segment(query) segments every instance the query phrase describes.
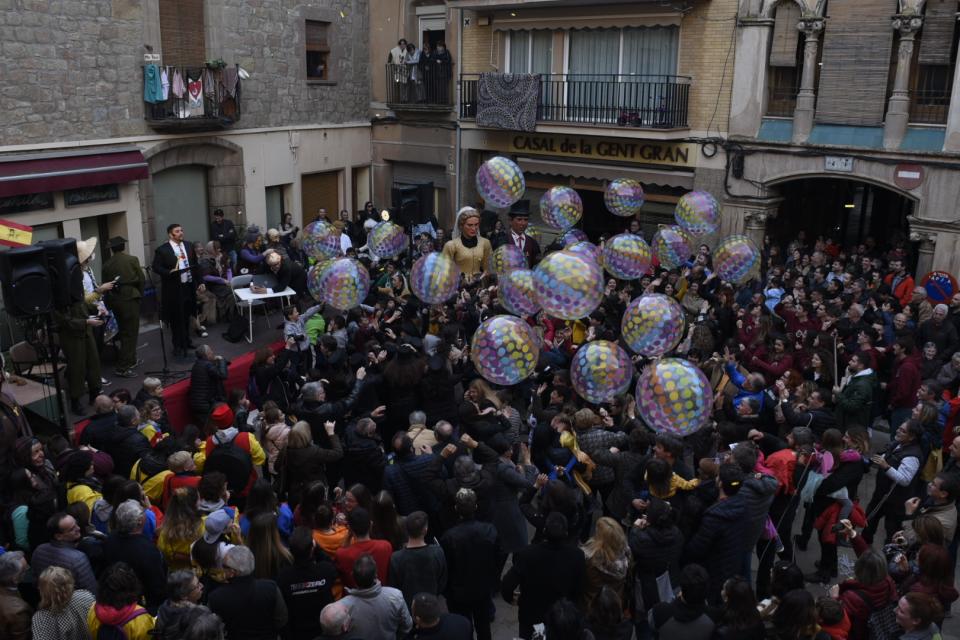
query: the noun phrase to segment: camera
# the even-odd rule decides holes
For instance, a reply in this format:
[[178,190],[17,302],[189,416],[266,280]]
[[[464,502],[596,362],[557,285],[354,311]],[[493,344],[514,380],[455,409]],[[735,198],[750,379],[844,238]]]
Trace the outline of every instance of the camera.
[[305,341],[305,336],[301,334],[297,334],[292,336],[298,343],[303,341],[304,339]]

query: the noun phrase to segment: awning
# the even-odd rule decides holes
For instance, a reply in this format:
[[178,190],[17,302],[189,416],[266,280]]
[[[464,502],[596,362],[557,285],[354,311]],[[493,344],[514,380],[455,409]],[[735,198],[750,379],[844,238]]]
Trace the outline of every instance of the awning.
[[140,150],[130,146],[81,150],[70,152],[47,152],[32,154],[0,155],[0,197],[57,191],[117,183],[124,183],[149,177],[148,164]]
[[616,165],[592,164],[538,159],[519,157],[518,164],[524,172],[536,173],[548,175],[567,176],[601,180],[612,180],[616,178],[633,178],[645,185],[652,184],[660,186],[676,187],[693,190],[694,175],[690,171],[672,171],[652,169],[627,167]]

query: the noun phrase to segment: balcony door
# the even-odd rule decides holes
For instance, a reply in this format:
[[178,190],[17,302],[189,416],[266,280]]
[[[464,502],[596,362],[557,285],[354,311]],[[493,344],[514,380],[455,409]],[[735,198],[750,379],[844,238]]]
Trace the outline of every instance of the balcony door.
[[153,175],[154,205],[154,229],[158,244],[165,241],[167,237],[166,227],[170,224],[176,223],[182,225],[185,239],[194,242],[200,241],[205,242],[209,239],[208,208],[207,199],[207,167],[200,165],[184,165],[163,170]]

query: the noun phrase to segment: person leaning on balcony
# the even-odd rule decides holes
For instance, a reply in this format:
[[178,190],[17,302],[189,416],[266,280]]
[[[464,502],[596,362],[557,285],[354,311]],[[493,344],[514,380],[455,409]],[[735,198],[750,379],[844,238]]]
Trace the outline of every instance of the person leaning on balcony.
[[445,42],[441,41],[436,44],[436,50],[434,57],[437,70],[436,76],[437,82],[438,104],[447,104],[449,100],[449,85],[452,74],[452,58],[450,53],[446,47]]
[[479,235],[480,213],[472,207],[466,206],[458,212],[455,237],[444,245],[443,253],[452,259],[466,276],[471,277],[483,272],[491,254],[492,250],[489,240]]

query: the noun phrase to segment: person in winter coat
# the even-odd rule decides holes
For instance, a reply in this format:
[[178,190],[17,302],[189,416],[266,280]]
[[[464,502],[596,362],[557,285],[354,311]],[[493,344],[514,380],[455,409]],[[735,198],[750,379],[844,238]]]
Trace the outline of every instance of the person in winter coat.
[[138,602],[142,594],[141,585],[132,568],[121,562],[108,567],[100,577],[96,602],[89,612],[87,618],[88,628],[92,637],[97,638],[101,627],[108,625],[120,627],[127,640],[152,640],[151,632],[155,625],[155,620],[146,609],[140,606]]
[[91,446],[110,455],[114,462],[116,474],[128,478],[134,463],[150,451],[150,444],[137,428],[139,424],[139,413],[135,407],[128,405],[122,407],[115,413],[112,400],[108,396],[102,395],[96,398],[94,402],[97,413],[81,434],[80,443]]
[[477,496],[472,489],[462,488],[456,492],[455,509],[460,521],[444,533],[440,541],[447,562],[448,580],[445,594],[450,611],[471,619],[479,640],[491,640],[491,615],[492,604],[490,596],[499,578],[499,567],[500,545],[496,529],[490,523],[477,520]]
[[643,516],[635,521],[629,531],[628,540],[634,563],[635,587],[638,591],[645,610],[639,612],[636,621],[639,636],[644,637],[648,628],[646,614],[655,605],[660,602],[658,578],[666,574],[671,580],[671,585],[679,576],[679,562],[684,544],[684,538],[674,521],[674,515],[668,502],[652,497]]
[[711,614],[716,624],[714,635],[714,640],[764,640],[765,634],[765,629],[763,621],[757,607],[757,600],[747,580],[740,577],[735,577],[726,581],[723,587],[722,594],[723,607]]
[[393,435],[392,446],[396,458],[393,464],[389,465],[384,469],[383,488],[393,496],[398,514],[402,516],[408,515],[418,510],[423,510],[432,515],[438,514],[440,505],[439,501],[429,488],[432,480],[434,455],[431,453],[417,456],[413,448],[412,441],[404,432]]
[[297,346],[296,339],[291,336],[286,338],[286,348],[275,355],[271,347],[263,347],[257,350],[249,372],[250,382],[249,388],[257,390],[255,395],[251,390],[251,401],[258,407],[262,408],[265,402],[272,401],[282,410],[288,410],[298,377],[295,364],[289,368],[293,356],[297,356]]
[[520,549],[513,554],[512,565],[501,580],[501,594],[506,602],[513,603],[515,589],[520,588],[518,621],[519,625],[519,636],[525,640],[532,639],[534,625],[543,621],[552,604],[564,597],[574,601],[579,598],[583,588],[586,568],[583,553],[579,548],[565,542],[568,535],[566,518],[562,514],[554,512],[547,516],[545,528],[546,541]]
[[583,594],[582,608],[587,615],[594,613],[594,602],[604,587],[611,588],[622,601],[625,596],[627,579],[631,575],[632,559],[626,536],[620,524],[608,517],[601,517],[597,522],[594,535],[582,547],[586,562],[586,581]]
[[[261,467],[266,461],[266,454],[255,436],[248,432],[239,432],[235,426],[221,427],[214,434],[207,438],[200,452],[202,460],[197,465],[206,471],[217,470],[226,474],[230,485],[230,490],[240,497],[246,496],[258,476],[257,467]],[[250,459],[250,472],[245,485],[240,477],[231,477],[233,471],[240,467],[231,465],[221,468],[220,461],[214,458],[214,452],[219,447],[226,446],[231,444],[238,449]],[[223,417],[219,424],[226,424],[227,415]],[[233,458],[227,458],[223,463],[228,465]],[[217,415],[219,407],[215,407],[212,413]],[[232,425],[232,414],[230,423]]]
[[654,639],[662,638],[666,640],[680,638],[687,640],[708,640],[713,637],[715,623],[707,612],[706,601],[711,580],[703,566],[693,563],[683,568],[680,574],[678,596],[671,602],[660,602],[649,611],[648,622],[654,633]]
[[935,620],[943,617],[943,609],[935,598],[915,593],[907,593],[899,600],[895,612],[897,623],[904,631],[899,640],[936,640],[941,637],[939,627]]
[[874,400],[877,393],[878,385],[877,376],[869,366],[869,356],[861,351],[853,355],[848,364],[846,375],[840,385],[834,386],[833,391],[834,400],[836,407],[837,420],[842,430],[850,426],[858,426],[867,427],[871,426],[871,418]]
[[848,640],[866,640],[868,636],[867,620],[872,612],[891,605],[898,600],[896,584],[888,574],[886,561],[882,554],[869,548],[862,536],[857,536],[851,541],[859,555],[854,567],[854,577],[832,587],[829,595],[840,600],[850,620],[851,624]]
[[460,382],[461,376],[450,371],[444,357],[439,352],[427,359],[427,370],[420,382],[419,388],[420,408],[426,413],[426,424],[434,424],[442,419],[451,422],[457,422],[458,408],[455,387]]
[[36,612],[32,617],[31,624],[33,637],[37,640],[45,640],[49,638],[56,638],[60,640],[89,640],[89,633],[86,623],[86,616],[95,602],[95,598],[90,592],[83,589],[74,589],[73,575],[67,570],[58,566],[50,566],[39,575],[37,584],[41,599]]
[[372,492],[377,493],[381,490],[386,460],[376,422],[370,418],[362,418],[354,424],[347,426],[345,433],[344,452],[342,468],[344,485],[349,487],[360,483]]
[[284,465],[289,504],[296,505],[300,503],[308,485],[317,480],[328,482],[325,471],[327,464],[337,462],[343,458],[343,448],[335,431],[335,423],[331,421],[325,422],[325,428],[331,447],[327,448],[320,447],[312,441],[309,424],[301,420],[294,425],[287,439],[286,458]]
[[870,520],[863,533],[866,540],[871,542],[883,516],[887,540],[891,538],[893,533],[902,529],[902,523],[906,515],[905,508],[906,500],[915,495],[918,473],[925,459],[920,443],[924,428],[918,420],[910,419],[898,427],[885,453],[881,455],[872,455],[871,462],[879,468],[874,493],[865,511],[868,515],[878,509],[877,513]]
[[192,367],[188,394],[190,407],[197,425],[205,425],[209,414],[215,403],[226,401],[227,397],[224,384],[228,376],[228,368],[229,362],[221,356],[215,355],[213,349],[207,345],[202,345],[196,349],[197,360]]
[[198,605],[204,594],[203,584],[192,570],[180,570],[172,572],[167,576],[166,587],[168,598],[160,605],[156,619],[154,635],[157,640],[178,640],[183,637],[194,618],[198,609],[202,609]]
[[349,393],[344,399],[327,402],[326,388],[322,382],[309,382],[301,387],[301,400],[293,404],[289,413],[309,423],[313,438],[315,442],[323,442],[325,432],[324,423],[330,420],[342,419],[354,406],[360,393],[363,389],[367,371],[362,367],[357,370],[354,384]]
[[226,623],[226,635],[234,640],[250,640],[262,638],[275,638],[287,624],[289,616],[285,602],[277,585],[271,580],[256,579],[253,575],[255,566],[254,554],[245,546],[237,545],[227,551],[223,560],[224,573],[229,582],[213,591],[208,600],[210,609]]
[[702,562],[710,577],[708,595],[711,602],[718,603],[722,586],[725,580],[742,572],[745,542],[748,538],[750,527],[748,507],[746,501],[738,496],[745,479],[743,472],[737,464],[725,463],[720,466],[718,478],[719,500],[705,511],[700,526],[686,544],[684,556],[687,562]]
[[347,588],[347,595],[339,602],[350,608],[354,623],[351,631],[361,638],[395,638],[399,634],[404,635],[411,630],[413,622],[401,591],[394,588],[383,586],[377,578],[378,570],[376,561],[369,554],[358,558],[352,565],[352,573],[357,585],[355,588]]
[[532,483],[518,471],[517,465],[511,460],[512,448],[504,437],[499,435],[489,441],[489,446],[477,442],[468,436],[462,437],[462,441],[475,452],[477,461],[482,463],[485,471],[491,474],[493,482],[490,498],[490,506],[493,524],[497,529],[503,551],[507,553],[513,553],[526,546],[528,541],[526,521],[517,499],[517,493],[532,489]]
[[114,515],[115,523],[114,530],[103,543],[103,565],[109,566],[117,562],[124,562],[132,568],[144,589],[145,603],[149,611],[156,612],[164,598],[166,569],[163,556],[151,540],[143,534],[146,518],[143,506],[134,500],[126,500],[115,509]]

